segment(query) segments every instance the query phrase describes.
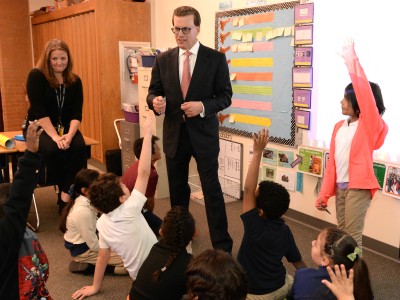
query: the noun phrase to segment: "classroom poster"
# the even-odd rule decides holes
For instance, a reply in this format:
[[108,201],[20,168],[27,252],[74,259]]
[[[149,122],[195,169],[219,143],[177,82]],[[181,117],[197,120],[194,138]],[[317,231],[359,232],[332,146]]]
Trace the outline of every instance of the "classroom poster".
[[263,153],[262,162],[265,163],[276,166],[277,165],[277,161],[278,153],[277,149],[273,148],[265,148],[263,151]]
[[279,167],[292,168],[291,165],[291,164],[294,160],[294,153],[295,152],[291,151],[278,150],[278,165]]
[[263,166],[262,169],[262,180],[275,181],[276,181],[276,175],[277,169],[274,167],[267,166]]
[[301,172],[320,177],[322,177],[323,165],[323,152],[322,150],[318,150],[303,148],[299,147],[299,153],[298,155],[302,158],[302,162],[298,165],[298,170]]
[[295,191],[296,183],[296,172],[288,169],[278,169],[276,173],[276,182],[284,186],[287,190],[291,191]]
[[382,189],[385,181],[386,166],[385,164],[373,162],[374,173],[377,179],[381,189]]
[[289,146],[295,146],[296,129],[294,125],[292,86],[292,73],[294,53],[292,42],[294,34],[294,8],[296,2],[277,3],[273,5],[259,6],[269,2],[266,0],[245,0],[246,6],[257,6],[241,9],[216,12],[215,23],[215,49],[225,54],[228,64],[233,93],[231,106],[219,113],[220,128],[222,131],[247,137],[265,127],[269,127],[269,140],[274,143]]
[[382,191],[385,195],[400,199],[400,166],[396,166],[390,165],[387,168],[385,176],[385,185]]

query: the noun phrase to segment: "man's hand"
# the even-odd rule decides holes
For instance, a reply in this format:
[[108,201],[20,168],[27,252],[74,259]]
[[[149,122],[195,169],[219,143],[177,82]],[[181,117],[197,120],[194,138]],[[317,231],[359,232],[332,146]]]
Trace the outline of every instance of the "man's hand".
[[159,114],[161,114],[165,113],[166,107],[166,100],[162,96],[158,96],[152,99],[154,100],[152,100],[154,111]]
[[184,102],[181,106],[182,111],[183,110],[186,117],[191,118],[196,116],[202,113],[203,109],[203,106],[201,101],[192,101],[188,102]]
[[27,150],[31,152],[35,153],[38,151],[39,145],[39,138],[41,133],[43,132],[43,128],[41,128],[40,124],[36,119],[35,121],[31,122],[28,127],[26,136]]

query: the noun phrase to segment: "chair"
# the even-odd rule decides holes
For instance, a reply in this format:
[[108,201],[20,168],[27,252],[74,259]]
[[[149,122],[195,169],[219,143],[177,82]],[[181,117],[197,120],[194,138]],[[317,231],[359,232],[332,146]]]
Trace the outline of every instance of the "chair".
[[[45,187],[53,185],[55,191],[58,195],[59,191],[58,187],[55,183],[55,182],[50,179],[51,177],[48,173],[48,169],[45,163],[42,163],[42,165],[39,171],[38,180],[38,182],[36,188],[38,188]],[[28,222],[27,221],[27,225],[32,231],[36,232],[39,230],[40,224],[40,219],[36,198],[34,192],[32,194],[32,203],[31,207],[33,205],[36,218],[36,226],[34,226]]]

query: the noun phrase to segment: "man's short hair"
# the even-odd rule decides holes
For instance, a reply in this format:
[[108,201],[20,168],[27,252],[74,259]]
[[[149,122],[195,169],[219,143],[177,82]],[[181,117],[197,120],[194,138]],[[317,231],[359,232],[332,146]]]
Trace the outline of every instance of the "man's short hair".
[[200,26],[201,22],[201,18],[199,13],[195,8],[188,6],[180,6],[174,10],[172,18],[172,25],[174,25],[174,16],[182,17],[184,16],[193,15],[194,17],[194,25],[196,26]]

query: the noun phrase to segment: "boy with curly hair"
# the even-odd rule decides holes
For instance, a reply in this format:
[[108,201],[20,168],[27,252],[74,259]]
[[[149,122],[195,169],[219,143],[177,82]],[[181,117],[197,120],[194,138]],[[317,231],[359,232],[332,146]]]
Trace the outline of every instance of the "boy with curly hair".
[[293,283],[293,277],[288,275],[282,261],[283,256],[297,268],[306,267],[301,257],[290,228],[281,217],[289,209],[290,196],[286,189],[280,184],[270,181],[262,181],[257,189],[259,169],[261,158],[268,141],[268,130],[262,129],[257,134],[253,134],[253,157],[249,167],[244,187],[243,210],[241,217],[244,227],[244,234],[238,255],[238,259],[246,273],[248,284],[248,294],[246,299],[284,299],[289,292]]
[[143,262],[147,257],[152,247],[157,241],[156,237],[148,225],[141,212],[143,206],[147,199],[145,194],[150,173],[151,159],[151,153],[152,125],[154,118],[154,113],[149,113],[143,126],[144,132],[144,138],[138,170],[138,175],[134,189],[131,194],[126,186],[120,182],[120,178],[113,174],[107,173],[100,176],[89,189],[89,197],[93,206],[103,213],[97,222],[97,228],[99,232],[99,251],[95,269],[93,284],[92,286],[86,286],[75,292],[72,296],[75,299],[80,299],[97,293],[101,286],[111,249],[122,258],[124,265],[132,279],[135,280],[138,272]]

